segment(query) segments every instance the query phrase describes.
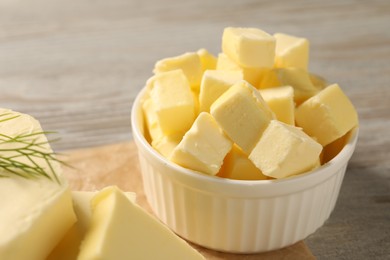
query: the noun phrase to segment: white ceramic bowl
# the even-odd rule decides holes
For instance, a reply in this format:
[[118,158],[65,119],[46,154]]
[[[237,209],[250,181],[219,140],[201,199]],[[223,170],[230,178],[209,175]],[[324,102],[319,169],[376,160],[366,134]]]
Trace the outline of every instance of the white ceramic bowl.
[[357,141],[358,129],[353,130],[348,142],[341,152],[329,162],[313,171],[286,179],[276,180],[245,181],[226,179],[207,175],[181,167],[171,162],[154,150],[144,137],[144,126],[141,102],[146,92],[144,88],[136,98],[132,110],[132,124],[133,136],[137,146],[145,191],[148,201],[158,218],[180,236],[192,242],[211,249],[222,251],[238,253],[251,253],[269,251],[288,246],[302,240],[322,226],[329,217],[336,203],[340,188],[348,162],[353,153]]

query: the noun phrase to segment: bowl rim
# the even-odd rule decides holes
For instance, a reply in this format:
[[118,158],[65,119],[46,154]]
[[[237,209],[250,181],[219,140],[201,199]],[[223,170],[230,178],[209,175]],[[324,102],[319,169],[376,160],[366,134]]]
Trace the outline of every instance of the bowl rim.
[[147,158],[153,157],[155,166],[168,168],[169,170],[163,172],[176,181],[193,184],[193,188],[205,192],[213,193],[217,190],[220,195],[229,194],[231,197],[234,193],[236,197],[254,197],[263,196],[270,197],[283,195],[302,190],[308,189],[323,182],[334,175],[342,168],[346,166],[354,151],[358,139],[359,127],[357,126],[352,130],[348,141],[338,155],[328,162],[313,170],[300,174],[280,179],[258,180],[240,180],[224,178],[205,174],[197,171],[185,168],[170,161],[155,150],[145,138],[139,126],[139,121],[143,122],[143,113],[141,103],[147,93],[147,87],[144,87],[137,95],[132,106],[131,117],[131,125],[133,138],[138,148],[138,152],[143,154],[147,153]]

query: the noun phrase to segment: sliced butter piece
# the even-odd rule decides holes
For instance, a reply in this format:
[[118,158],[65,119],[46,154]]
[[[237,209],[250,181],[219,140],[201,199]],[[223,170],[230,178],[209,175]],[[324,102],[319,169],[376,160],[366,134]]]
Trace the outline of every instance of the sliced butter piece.
[[155,106],[151,98],[148,98],[143,101],[142,106],[147,129],[150,137],[150,141],[161,139],[164,135],[160,126],[158,122],[158,120]]
[[216,68],[217,62],[217,58],[212,54],[205,49],[203,48],[197,51],[198,56],[199,56],[203,72],[207,70],[215,70]]
[[231,87],[214,102],[210,109],[211,113],[221,127],[227,134],[245,153],[249,154],[265,129],[274,115],[262,97],[258,90],[245,81],[240,81]]
[[[46,260],[68,260],[77,259],[79,252],[79,248],[81,243],[84,238],[86,233],[90,226],[91,219],[92,213],[91,202],[92,198],[96,195],[98,191],[72,191],[73,206],[77,219],[77,221],[67,233]],[[132,192],[125,192],[126,197],[130,200],[135,203],[136,199],[136,194]]]
[[224,158],[231,148],[232,142],[228,139],[210,114],[203,112],[198,116],[190,130],[185,134],[182,140],[174,150],[171,156],[171,161],[172,161],[184,167],[211,175],[216,175],[220,169]]
[[207,70],[203,75],[202,82],[201,82],[199,98],[200,112],[209,112],[211,104],[228,89],[238,81],[243,79],[243,74],[239,71],[215,70]]
[[309,42],[306,38],[302,38],[280,33],[276,33],[274,36],[276,40],[275,63],[275,67],[281,68],[294,67],[302,69],[307,71],[308,67],[309,57]]
[[296,110],[296,121],[298,126],[302,127],[305,132],[311,136],[315,137],[323,146],[327,145],[346,134],[351,129],[358,125],[358,118],[357,113],[352,103],[337,84],[334,84],[327,87],[317,94],[299,106]]
[[319,92],[319,89],[313,85],[311,81],[310,76],[308,72],[302,69],[296,68],[285,68],[283,69],[278,69],[277,71],[278,79],[282,85],[288,85],[294,87],[294,102],[298,105]]
[[224,30],[222,38],[222,51],[231,59],[241,66],[247,68],[270,68],[274,66],[275,48],[276,42],[274,37],[259,29],[253,28],[226,27]]
[[164,72],[154,76],[153,83],[151,87],[150,94],[156,113],[158,124],[164,134],[165,135],[169,135],[187,131],[191,126],[194,120],[195,114],[194,98],[186,78],[181,70],[172,70],[174,71]]
[[275,113],[276,119],[287,124],[295,125],[295,119],[294,114],[295,110],[294,97],[294,89],[290,86],[284,86],[280,87],[259,90],[263,98],[273,112]]
[[249,159],[261,170],[264,175],[279,179],[302,173],[312,169],[318,162],[320,154],[322,150],[322,146],[310,137],[299,128],[286,124],[276,120],[272,120],[249,156]]
[[92,216],[90,228],[87,233],[85,239],[82,243],[78,260],[102,259],[205,259],[204,257],[183,240],[156,219],[126,197],[122,191],[115,187],[107,187],[98,193],[92,200]]
[[243,79],[245,80],[254,86],[258,85],[261,78],[261,74],[262,70],[261,68],[246,68],[242,67],[229,58],[226,54],[222,53],[221,52],[218,56],[217,63],[217,70],[240,71],[243,75]]
[[[68,184],[62,174],[60,165],[52,160],[51,165],[55,172],[59,182],[56,181],[54,176],[48,165],[43,159],[35,158],[35,162],[47,172],[52,178],[52,180],[41,176],[36,178],[28,179],[17,176],[2,171],[1,174],[9,177],[0,177],[0,194],[1,200],[0,205],[2,213],[0,217],[0,259],[37,260],[45,259],[74,223],[76,219],[72,206],[71,193],[69,189]],[[27,135],[42,132],[42,129],[38,121],[28,115],[5,109],[0,109],[1,120],[0,127],[0,133],[11,137],[15,137],[19,135]],[[44,135],[40,134],[33,136],[37,143],[43,143],[40,148],[42,152],[53,153]],[[13,143],[2,143],[1,148],[15,149],[18,146]],[[13,158],[20,162],[29,164],[29,160],[24,157]],[[0,154],[1,157],[10,157],[11,152],[2,150]],[[12,119],[4,121],[4,118],[16,117]]]
[[254,85],[259,89],[263,89],[277,87],[282,86],[282,84],[278,76],[278,69],[273,68],[271,69],[267,68],[262,70],[261,73],[260,79],[258,85]]
[[178,56],[167,58],[161,60],[156,62],[154,69],[154,73],[158,74],[158,73],[171,71],[174,70],[181,69],[187,78],[192,89],[199,90],[200,81],[203,73],[201,60],[198,54],[194,52],[189,52]]
[[220,171],[217,176],[225,178],[240,180],[263,180],[267,179],[267,176],[263,175],[261,171],[257,168],[244,152],[235,144],[234,144],[231,150],[225,158],[224,162]]
[[184,135],[184,133],[177,133],[179,134],[175,134],[167,136],[162,136],[161,138],[153,140],[151,144],[153,148],[157,150],[160,154],[169,159],[175,147],[179,144],[182,139]]

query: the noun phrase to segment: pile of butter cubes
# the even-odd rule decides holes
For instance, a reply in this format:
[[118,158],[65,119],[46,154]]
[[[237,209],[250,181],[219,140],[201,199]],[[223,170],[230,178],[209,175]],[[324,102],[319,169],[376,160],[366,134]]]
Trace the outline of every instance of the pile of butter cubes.
[[147,93],[142,105],[147,127],[146,136],[154,149],[173,162],[186,168],[208,174],[232,179],[249,180],[277,179],[284,178],[309,171],[323,164],[326,148],[341,139],[352,129],[358,125],[358,118],[355,108],[337,84],[326,85],[324,80],[309,73],[308,69],[309,55],[309,43],[307,39],[279,33],[271,35],[257,28],[237,28],[229,27],[224,29],[222,40],[222,52],[216,57],[204,49],[161,60],[155,64],[154,75],[146,82]]

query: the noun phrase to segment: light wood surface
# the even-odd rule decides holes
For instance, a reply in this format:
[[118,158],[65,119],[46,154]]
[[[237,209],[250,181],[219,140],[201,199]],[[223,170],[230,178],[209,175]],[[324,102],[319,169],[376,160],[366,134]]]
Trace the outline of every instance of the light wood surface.
[[173,1],[81,0],[77,1],[43,0],[0,0],[0,105],[33,115],[39,119],[45,129],[57,131],[62,140],[53,146],[58,150],[90,147],[131,140],[130,112],[133,100],[151,73],[154,62],[159,59],[196,50],[203,47],[216,54],[220,51],[221,34],[225,26],[251,26],[261,28],[271,33],[282,32],[307,37],[311,43],[310,70],[341,86],[356,106],[360,119],[360,137],[355,153],[351,160],[335,210],[325,225],[305,241],[314,255],[320,259],[382,259],[390,256],[390,39],[390,2],[386,0],[380,1],[248,1]]

